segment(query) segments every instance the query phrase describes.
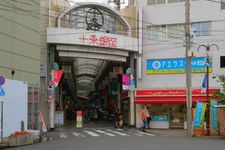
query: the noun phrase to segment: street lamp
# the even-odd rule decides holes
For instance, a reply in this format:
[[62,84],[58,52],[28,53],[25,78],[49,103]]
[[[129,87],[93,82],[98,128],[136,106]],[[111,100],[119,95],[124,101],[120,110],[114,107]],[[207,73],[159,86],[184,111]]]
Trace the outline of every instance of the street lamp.
[[210,136],[208,135],[210,134],[209,132],[210,124],[210,120],[209,116],[210,118],[209,103],[209,66],[212,62],[212,61],[209,54],[210,52],[211,47],[213,47],[213,46],[217,48],[217,50],[219,49],[217,45],[215,44],[208,44],[206,45],[200,45],[198,48],[198,52],[202,46],[203,47],[204,47],[206,51],[206,76],[207,81],[206,88],[206,100],[207,104],[206,115],[206,135]]

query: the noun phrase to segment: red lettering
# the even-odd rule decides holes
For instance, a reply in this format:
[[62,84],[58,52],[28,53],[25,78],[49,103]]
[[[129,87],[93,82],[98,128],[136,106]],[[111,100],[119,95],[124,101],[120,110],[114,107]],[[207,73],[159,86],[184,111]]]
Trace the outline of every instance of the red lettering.
[[115,38],[110,37],[108,40],[108,46],[113,48],[117,47],[117,39]]
[[90,35],[90,39],[88,40],[90,40],[90,44],[97,45],[98,45],[98,37],[97,39],[96,35],[92,34],[94,35]]
[[103,46],[108,47],[108,37],[104,36],[101,36],[99,39],[99,46]]

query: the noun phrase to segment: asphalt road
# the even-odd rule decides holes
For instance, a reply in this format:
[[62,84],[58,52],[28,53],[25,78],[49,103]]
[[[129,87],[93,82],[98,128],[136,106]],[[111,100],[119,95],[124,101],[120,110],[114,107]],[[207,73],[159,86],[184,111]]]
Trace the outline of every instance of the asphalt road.
[[104,128],[86,128],[82,129],[74,129],[56,132],[51,136],[54,136],[55,140],[37,144],[27,146],[11,148],[5,150],[225,150],[225,139],[218,139],[220,138],[215,139],[205,138],[187,137],[183,137],[163,135],[158,134],[154,133],[143,133],[137,129],[126,129],[120,130],[122,129]]

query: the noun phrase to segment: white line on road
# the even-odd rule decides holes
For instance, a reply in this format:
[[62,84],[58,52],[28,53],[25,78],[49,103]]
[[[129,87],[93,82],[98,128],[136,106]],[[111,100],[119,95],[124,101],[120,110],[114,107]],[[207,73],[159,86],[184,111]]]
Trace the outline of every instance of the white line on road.
[[101,130],[96,129],[95,131],[102,134],[109,136],[115,136],[115,135]]
[[81,135],[83,134],[73,132],[72,134],[75,136],[80,137],[85,137],[85,135]]
[[67,138],[67,135],[64,133],[60,133],[60,136],[58,137],[63,138]]
[[144,132],[136,131],[137,133],[150,136],[156,136],[153,134]]
[[92,136],[96,137],[101,136],[93,132],[88,130],[86,130],[82,131]]
[[117,134],[123,136],[130,136],[127,134],[123,133],[109,129],[106,130],[115,134]]

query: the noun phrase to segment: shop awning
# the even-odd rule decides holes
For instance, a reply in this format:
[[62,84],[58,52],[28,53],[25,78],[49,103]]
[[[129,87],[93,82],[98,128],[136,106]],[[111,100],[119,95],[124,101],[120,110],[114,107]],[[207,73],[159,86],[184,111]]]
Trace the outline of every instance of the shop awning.
[[[170,90],[164,89],[160,89],[162,90],[136,90],[135,95],[135,104],[186,104],[186,90],[182,89],[174,89]],[[192,91],[192,103],[196,103],[198,101],[206,101],[206,93],[202,93],[200,89],[195,89],[193,90]],[[209,97],[210,101],[212,99],[216,100],[213,97],[213,93],[214,93],[216,89],[210,89],[209,92]]]

